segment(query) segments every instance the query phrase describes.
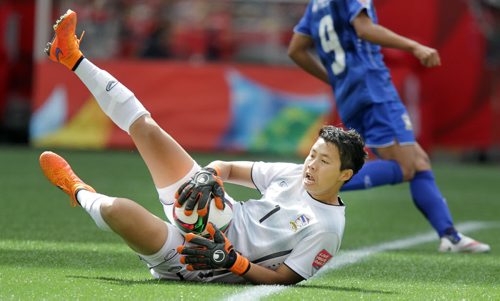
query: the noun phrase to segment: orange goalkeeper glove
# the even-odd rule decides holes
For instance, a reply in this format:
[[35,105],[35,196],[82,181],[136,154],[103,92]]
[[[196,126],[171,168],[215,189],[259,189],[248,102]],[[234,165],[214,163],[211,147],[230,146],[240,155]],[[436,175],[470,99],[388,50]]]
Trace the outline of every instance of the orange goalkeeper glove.
[[240,254],[235,251],[231,243],[221,231],[216,226],[210,223],[206,226],[212,240],[210,240],[196,235],[192,233],[186,234],[186,242],[190,242],[196,245],[189,247],[185,245],[177,247],[177,252],[186,256],[181,256],[180,262],[187,265],[187,270],[205,270],[225,268],[234,273],[242,277],[250,268],[250,261]]
[[180,186],[175,195],[176,200],[174,205],[178,208],[182,207],[185,203],[185,214],[189,217],[192,213],[196,204],[198,204],[197,211],[198,215],[205,216],[208,212],[209,201],[213,197],[217,208],[223,210],[225,206],[223,199],[224,199],[224,195],[223,180],[217,175],[219,174],[217,170],[213,168],[204,168],[194,174],[191,179]]

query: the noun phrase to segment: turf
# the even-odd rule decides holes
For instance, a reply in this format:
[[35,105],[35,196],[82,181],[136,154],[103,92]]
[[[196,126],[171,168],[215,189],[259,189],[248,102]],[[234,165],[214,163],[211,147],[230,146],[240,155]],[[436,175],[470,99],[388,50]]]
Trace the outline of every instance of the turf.
[[[2,147],[0,154],[0,300],[93,300],[97,299],[112,300],[220,300],[256,287],[249,285],[224,285],[158,281],[151,278],[147,269],[119,238],[96,228],[93,222],[83,210],[69,207],[69,200],[62,192],[50,185],[39,170],[38,157],[41,151],[36,149]],[[274,300],[500,300],[500,227],[498,226],[469,233],[473,237],[488,242],[492,248],[491,254],[440,254],[436,252],[437,241],[401,250],[382,252],[355,264],[327,272],[323,275],[263,298]],[[347,205],[347,226],[341,250],[347,251],[431,231],[430,227],[411,202],[406,184],[366,191],[343,193],[343,197]],[[99,191],[111,195],[124,196],[136,200],[155,214],[162,215],[155,190],[144,164],[136,152],[115,151],[101,152],[61,151],[81,177]],[[435,173],[442,191],[446,197],[456,222],[477,221],[499,222],[500,167],[492,165],[435,164]],[[197,154],[196,157],[202,165],[216,158],[255,160],[256,156],[217,155]],[[253,191],[228,185],[227,190],[241,200],[258,195]],[[280,160],[276,156],[265,160]]]

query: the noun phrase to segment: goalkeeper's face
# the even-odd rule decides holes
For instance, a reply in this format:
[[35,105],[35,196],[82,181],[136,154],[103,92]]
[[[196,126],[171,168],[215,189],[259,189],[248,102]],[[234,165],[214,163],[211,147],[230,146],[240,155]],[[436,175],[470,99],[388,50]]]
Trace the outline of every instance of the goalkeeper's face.
[[322,138],[318,138],[316,142],[311,148],[309,153],[304,162],[303,175],[303,184],[305,188],[315,199],[329,203],[336,202],[338,193],[343,183],[350,178],[352,174],[352,170],[340,170],[341,163],[339,151],[336,145],[326,141]]

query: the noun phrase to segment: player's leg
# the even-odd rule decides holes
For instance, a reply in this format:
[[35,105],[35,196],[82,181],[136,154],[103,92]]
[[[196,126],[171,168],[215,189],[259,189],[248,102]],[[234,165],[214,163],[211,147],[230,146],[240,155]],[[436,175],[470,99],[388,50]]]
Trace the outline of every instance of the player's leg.
[[[455,230],[450,212],[446,202],[436,184],[428,156],[422,148],[416,143],[410,120],[405,108],[401,102],[376,104],[362,113],[359,119],[354,119],[350,124],[362,134],[367,145],[373,148],[378,157],[382,159],[366,163],[360,171],[351,181],[345,184],[342,190],[349,190],[364,189],[386,184],[393,184],[404,181],[410,181],[410,189],[413,201],[418,209],[422,212],[441,238],[450,239],[456,244],[461,241],[461,235]],[[462,248],[463,251],[482,252],[489,250],[489,246],[471,240],[474,244],[467,244],[467,247]]]
[[105,70],[99,68],[83,56],[79,48],[80,41],[76,38],[75,33],[77,19],[76,13],[69,10],[60,18],[55,26],[55,35],[52,41],[48,45],[46,51],[51,59],[61,63],[74,72],[94,96],[104,113],[111,118],[113,122],[123,130],[129,133],[142,156],[151,174],[156,187],[165,187],[176,182],[191,170],[195,164],[193,160],[172,137],[162,130],[152,118],[149,113],[131,91]]
[[362,190],[385,185],[395,185],[403,182],[403,172],[397,161],[393,160],[382,160],[378,159],[376,160],[370,160],[363,165],[363,168],[346,183],[341,187],[341,191]]
[[[164,187],[172,184],[189,172],[194,165],[194,161],[180,145],[155,122],[133,93],[110,74],[94,65],[88,59],[83,59],[74,71],[91,92],[105,113],[121,128],[129,133],[149,169],[156,187]],[[114,83],[112,89],[108,88],[109,83]]]
[[430,161],[424,150],[420,147],[416,141],[410,119],[405,107],[400,101],[397,102],[387,103],[376,105],[371,111],[371,117],[370,130],[367,131],[367,144],[373,146],[377,155],[382,159],[397,162],[401,169],[403,175],[403,179],[410,182],[410,191],[414,202],[417,208],[421,211],[436,231],[440,238],[448,234],[459,240],[457,231],[454,229],[451,214],[445,200],[437,187],[431,168]]
[[423,214],[431,224],[440,237],[450,235],[459,240],[458,234],[453,225],[452,217],[446,202],[436,184],[427,154],[423,150],[418,144],[406,145],[402,146],[397,143],[390,147],[384,148],[379,148],[376,150],[380,158],[387,160],[393,160],[399,163],[403,172],[405,180],[410,182],[410,191],[414,202],[416,206]]
[[158,124],[148,115],[142,116],[132,124],[129,130],[131,137],[145,162],[152,176],[154,183],[157,188],[167,187],[175,183],[184,177],[192,170],[195,163],[193,159],[171,136],[158,126]]
[[[410,181],[412,196],[414,202],[441,237],[448,233],[455,234],[450,213],[445,201],[434,182],[428,157],[421,147],[416,143],[410,120],[405,108],[401,102],[387,103],[375,104],[364,112],[357,123],[351,123],[361,130],[366,144],[373,149],[375,153],[381,160],[377,160],[372,163],[368,162],[352,180],[354,184],[360,180],[355,178],[359,175],[365,181],[369,180],[372,187],[385,184],[380,179],[390,178],[396,173],[398,181],[392,182]],[[346,185],[352,185],[349,181]],[[379,165],[377,169],[373,167]]]
[[[451,235],[457,238],[459,233],[454,229],[453,223],[449,209],[436,184],[425,153],[418,150],[417,145],[400,145],[396,143],[388,147],[376,148],[375,151],[381,160],[376,160],[368,162],[352,180],[344,185],[343,191],[350,190],[364,189],[389,184],[396,184],[404,181],[410,181],[410,189],[414,203],[429,221],[440,237],[447,235]],[[418,164],[422,169],[416,170]]]
[[127,244],[130,248],[134,250],[147,265],[152,275],[156,278],[179,280],[191,280],[196,281],[200,279],[198,275],[201,271],[187,271],[185,265],[180,263],[180,254],[177,253],[176,248],[184,243],[184,236],[179,229],[155,216],[138,204],[128,199],[112,197],[97,193],[92,187],[82,181],[73,171],[67,162],[57,154],[50,152],[43,152],[40,157],[40,165],[43,172],[52,184],[58,187],[70,196],[72,206],[81,206],[91,217],[99,228],[106,231],[112,231],[119,235]]
[[[395,160],[399,163],[403,170],[409,170],[408,176],[413,174],[413,178],[409,179],[412,198],[417,208],[420,210],[436,231],[441,239],[439,251],[444,252],[487,252],[491,249],[489,245],[479,242],[458,232],[454,227],[452,217],[447,203],[445,199],[442,195],[437,185],[428,156],[418,143],[416,144],[402,147],[397,144],[388,149],[384,148],[378,149],[378,153],[381,158],[387,158],[391,160]],[[410,163],[414,166],[402,167]]]
[[[341,190],[345,191],[365,189],[385,185],[392,185],[400,183],[404,181],[403,167],[394,159],[387,158],[383,160],[371,160],[365,163],[360,171],[355,175],[346,183],[342,186]],[[377,116],[379,110],[385,110],[385,108],[377,108],[377,106],[373,105],[362,110],[352,117],[343,121],[346,127],[354,129],[361,134],[367,146],[374,148],[386,148],[388,153],[392,151],[394,143],[394,132],[386,130],[387,124],[391,121],[383,122],[379,122]]]
[[[157,217],[135,202],[124,198],[109,198],[105,201],[101,202],[100,209],[101,215],[106,224],[125,241],[130,248],[139,253],[145,255],[149,255],[154,254],[159,251],[167,239],[167,228],[164,221]],[[80,202],[87,200],[92,201],[97,197],[94,193],[86,191],[81,191],[76,195]]]
[[58,187],[70,196],[73,206],[79,205],[88,212],[95,222],[97,226],[103,230],[111,230],[121,236],[132,249],[141,254],[148,255],[156,253],[162,248],[168,237],[167,228],[164,221],[153,215],[144,208],[136,203],[128,199],[112,197],[97,193],[92,187],[84,183],[73,171],[69,165],[63,158],[56,154],[51,152],[43,152],[40,157],[40,165],[43,172],[52,184]]

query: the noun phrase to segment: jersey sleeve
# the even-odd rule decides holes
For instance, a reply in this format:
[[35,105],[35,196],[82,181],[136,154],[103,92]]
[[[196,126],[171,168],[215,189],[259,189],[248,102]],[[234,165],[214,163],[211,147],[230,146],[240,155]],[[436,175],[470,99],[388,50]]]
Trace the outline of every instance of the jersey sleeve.
[[324,232],[316,235],[312,235],[304,239],[295,246],[290,256],[286,259],[284,263],[295,272],[305,279],[309,279],[311,277],[317,272],[329,261],[336,255],[340,247],[341,240],[337,233],[330,232]]
[[276,163],[258,162],[254,162],[252,169],[252,180],[259,192],[264,193],[274,180],[278,178],[286,176],[289,171],[294,169],[301,168],[300,164],[286,163]]
[[311,31],[309,26],[310,22],[311,11],[312,3],[315,1],[310,1],[303,16],[300,20],[298,24],[294,27],[294,32],[297,33],[303,34],[308,36],[312,36]]
[[366,9],[368,12],[370,9],[370,2],[373,0],[349,0],[347,1],[348,5],[348,14],[349,22],[352,23],[355,18],[359,15],[361,11]]

